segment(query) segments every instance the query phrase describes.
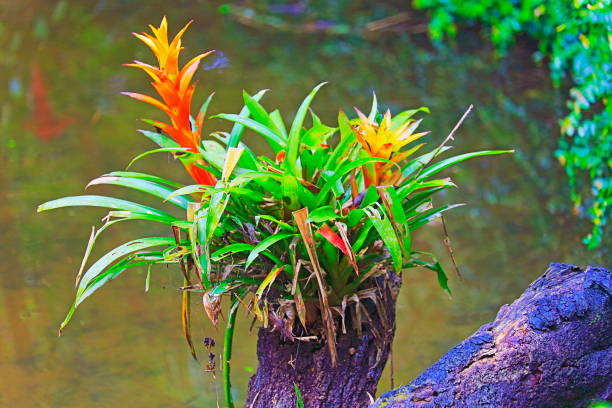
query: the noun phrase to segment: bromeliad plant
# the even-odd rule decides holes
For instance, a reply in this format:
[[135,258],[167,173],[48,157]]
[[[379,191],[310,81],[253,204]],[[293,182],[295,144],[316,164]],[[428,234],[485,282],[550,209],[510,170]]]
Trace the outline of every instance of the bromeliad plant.
[[[333,362],[337,361],[336,337],[339,330],[345,331],[345,313],[358,331],[367,318],[362,303],[367,300],[382,309],[380,279],[418,265],[434,271],[442,288],[450,293],[444,269],[432,254],[413,249],[411,233],[457,205],[434,206],[435,194],[456,185],[448,178],[438,177],[442,171],[469,158],[509,152],[496,150],[468,153],[441,159],[449,151],[452,134],[438,147],[425,153],[423,138],[429,132],[417,132],[421,120],[414,117],[428,111],[425,107],[395,114],[378,112],[376,97],[368,116],[357,110],[354,119],[340,111],[336,125],[325,125],[309,106],[324,83],[315,87],[299,106],[288,128],[279,110],[268,112],[260,102],[265,91],[252,95],[244,93],[244,106],[239,114],[221,114],[213,117],[234,123],[231,132],[212,132],[210,140],[200,140],[210,96],[194,118],[190,115],[194,85],[190,83],[201,59],[210,53],[199,55],[180,68],[178,64],[182,36],[187,26],[169,43],[165,18],[159,28],[151,27],[153,34],[135,34],[157,55],[158,67],[139,62],[128,64],[146,71],[162,100],[131,92],[126,95],[152,104],[169,116],[169,123],[145,120],[158,131],[140,130],[160,148],[144,153],[170,152],[181,161],[197,184],[184,185],[152,175],[127,171],[111,172],[91,181],[88,186],[108,184],[126,187],[160,198],[160,204],[177,207],[176,214],[134,202],[98,195],[66,197],[40,205],[39,211],[71,206],[96,206],[110,209],[103,225],[91,235],[76,281],[76,298],[60,330],[66,326],[78,306],[99,288],[131,267],[176,264],[184,280],[182,318],[184,332],[194,357],[195,351],[189,332],[190,295],[199,294],[208,317],[217,325],[223,296],[230,299],[223,364],[227,398],[230,406],[229,369],[232,335],[238,308],[242,306],[265,327],[275,327],[290,341],[319,339],[327,344]],[[139,238],[116,247],[86,269],[88,258],[99,235],[112,225],[129,220],[144,220],[168,226],[169,236]],[[272,157],[258,156],[240,140],[246,128],[255,133],[275,153]]]

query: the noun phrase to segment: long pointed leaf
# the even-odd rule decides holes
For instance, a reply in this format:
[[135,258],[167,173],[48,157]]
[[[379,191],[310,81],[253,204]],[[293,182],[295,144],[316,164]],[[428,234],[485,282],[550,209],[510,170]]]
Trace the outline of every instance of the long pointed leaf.
[[[244,131],[244,125],[236,122],[233,127],[229,135],[227,147],[238,147],[241,138]],[[238,116],[245,117],[245,118],[249,116],[250,112],[247,106],[243,106]],[[264,89],[252,96],[253,100],[258,101],[262,98],[267,91]]]
[[443,170],[444,169],[462,161],[472,158],[481,156],[503,154],[509,153],[513,153],[515,150],[487,150],[485,151],[481,151],[468,153],[451,157],[441,161],[431,166],[424,169],[419,176],[417,180],[423,180]]
[[85,272],[79,284],[79,288],[77,292],[77,298],[79,298],[92,279],[93,279],[113,263],[119,259],[129,254],[145,249],[158,246],[171,246],[176,245],[174,240],[172,238],[164,237],[147,237],[125,243],[113,249],[100,258]]
[[394,266],[396,273],[400,273],[402,268],[402,253],[400,243],[395,231],[388,217],[378,203],[374,203],[373,205],[364,209],[364,211],[371,221],[383,241],[389,250]]
[[157,132],[145,130],[137,130],[141,133],[162,148],[176,148],[181,146],[176,142],[167,136],[163,134]]
[[150,207],[135,203],[125,200],[102,196],[92,195],[83,195],[81,196],[71,196],[49,201],[38,206],[37,212],[65,207],[82,206],[87,206],[107,208],[118,210],[132,211],[136,213],[151,214],[165,218],[171,221],[178,221],[177,218],[163,211]]
[[167,185],[171,187],[178,188],[183,187],[183,185],[157,176],[151,175],[145,173],[125,171],[115,171],[110,173],[102,175],[105,176],[109,176],[124,177],[140,179],[149,181],[160,184]]
[[392,161],[380,158],[371,157],[367,157],[350,162],[344,164],[325,181],[325,183],[317,195],[317,199],[316,206],[317,208],[325,203],[328,194],[338,180],[339,180],[345,175],[354,169],[368,163],[380,162],[393,163]]
[[142,153],[133,158],[125,169],[129,169],[134,163],[142,158],[152,154],[159,153],[169,152],[171,153],[178,152],[186,154],[192,154],[188,150],[188,148],[182,147],[166,147],[164,148],[154,149]]
[[310,105],[314,97],[318,91],[327,82],[323,82],[315,87],[303,101],[296,113],[294,120],[290,129],[289,136],[287,142],[287,154],[285,162],[286,169],[292,174],[298,176],[300,167],[298,160],[300,146],[301,130]]
[[440,216],[440,214],[451,209],[459,207],[466,204],[454,204],[452,205],[446,205],[441,207],[428,210],[409,220],[409,224],[410,230],[414,230],[426,224],[431,221],[431,220]]
[[[213,118],[221,118],[238,124],[250,129],[263,136],[270,144],[275,153],[281,150],[286,146],[282,138],[271,129],[250,118],[243,117],[235,114],[220,114],[212,117]],[[231,141],[227,144],[230,145]]]
[[90,181],[87,186],[105,184],[122,186],[150,194],[169,202],[186,211],[189,202],[193,202],[194,200],[190,198],[182,196],[169,197],[175,190],[171,188],[149,181],[141,179],[115,176],[102,176]]
[[274,244],[284,239],[296,236],[296,234],[286,233],[280,233],[278,234],[272,235],[259,242],[251,252],[248,257],[245,264],[245,268],[249,267],[252,262],[257,258],[259,254],[267,249]]

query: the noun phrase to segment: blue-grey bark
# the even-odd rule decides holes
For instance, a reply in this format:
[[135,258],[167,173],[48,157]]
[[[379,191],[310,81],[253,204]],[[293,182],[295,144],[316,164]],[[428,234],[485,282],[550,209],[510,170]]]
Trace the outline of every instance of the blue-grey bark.
[[520,298],[510,305],[503,305],[494,322],[486,324],[470,337],[452,349],[437,362],[409,384],[384,394],[370,408],[506,407],[510,408],[585,407],[594,399],[609,400],[612,396],[612,284],[611,271],[604,268],[589,267],[584,270],[572,265],[552,263],[545,274],[530,285]]

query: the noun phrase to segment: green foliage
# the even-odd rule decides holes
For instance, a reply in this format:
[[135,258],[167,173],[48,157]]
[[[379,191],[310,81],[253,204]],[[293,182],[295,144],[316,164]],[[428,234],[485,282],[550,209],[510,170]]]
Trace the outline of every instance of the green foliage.
[[305,407],[302,396],[301,391],[298,385],[294,383],[294,388],[296,396],[296,404],[297,408],[303,408]]
[[[237,308],[242,305],[266,327],[273,324],[288,338],[299,339],[313,320],[322,319],[325,326],[325,338],[334,360],[337,322],[331,310],[358,316],[348,320],[357,331],[366,320],[360,302],[368,301],[381,308],[381,286],[388,283],[384,277],[411,267],[423,267],[434,272],[441,287],[450,293],[446,273],[434,255],[412,249],[411,233],[457,205],[434,205],[434,195],[455,185],[449,178],[433,178],[447,168],[470,158],[510,152],[497,150],[461,154],[442,159],[448,152],[451,135],[429,153],[415,155],[422,145],[413,143],[429,132],[415,133],[420,121],[412,117],[423,109],[402,112],[396,115],[378,113],[374,102],[371,114],[351,119],[341,111],[336,126],[325,126],[309,107],[321,84],[304,99],[292,121],[286,122],[278,110],[269,112],[254,97],[244,94],[245,107],[240,114],[219,114],[216,118],[235,123],[232,133],[217,132],[212,134],[216,139],[202,142],[196,154],[207,161],[206,169],[217,176],[215,185],[183,185],[154,176],[135,172],[114,172],[95,179],[88,185],[112,184],[144,193],[181,212],[181,216],[137,203],[116,198],[94,195],[61,198],[41,205],[39,211],[72,206],[97,206],[111,209],[99,231],[93,231],[77,279],[76,298],[62,326],[66,325],[81,302],[99,288],[131,267],[159,264],[177,264],[183,276],[183,328],[185,336],[195,356],[189,332],[189,293],[198,292],[203,296],[203,307],[214,325],[221,314],[221,298],[228,295],[232,300],[228,317],[223,358],[224,389],[228,407],[233,406],[229,376],[232,341]],[[146,237],[125,243],[105,254],[82,274],[97,237],[110,226],[125,220],[144,220],[164,225],[172,231],[172,238]],[[240,140],[245,128],[257,133],[274,153],[274,157],[258,156]]]
[[583,241],[592,249],[598,247],[602,241],[605,225],[612,208],[612,106],[609,99],[612,92],[612,0],[525,0],[485,0],[471,1],[449,0],[413,0],[415,7],[432,9],[430,31],[432,37],[438,41],[446,35],[453,37],[457,32],[456,21],[478,21],[488,26],[491,41],[503,52],[514,42],[518,34],[526,33],[539,41],[539,51],[536,55],[537,60],[548,56],[553,82],[558,87],[564,78],[569,77],[571,81],[567,102],[568,113],[560,122],[562,136],[555,154],[566,170],[571,188],[571,198],[577,209],[586,208],[593,223],[593,230]]

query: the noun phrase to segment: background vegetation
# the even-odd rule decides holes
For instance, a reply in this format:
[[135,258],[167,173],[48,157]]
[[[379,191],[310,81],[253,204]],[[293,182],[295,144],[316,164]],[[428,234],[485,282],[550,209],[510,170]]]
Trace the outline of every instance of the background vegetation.
[[555,154],[566,170],[571,189],[571,198],[577,211],[586,212],[594,224],[592,232],[583,239],[590,249],[600,246],[612,204],[612,106],[609,102],[612,91],[612,2],[608,0],[521,0],[484,0],[472,1],[450,0],[413,0],[415,8],[431,9],[430,35],[433,39],[439,41],[446,37],[455,37],[461,24],[484,24],[489,38],[503,55],[524,33],[538,40],[539,50],[534,56],[536,61],[548,61],[554,86],[568,88],[565,115],[560,121],[561,138]]

